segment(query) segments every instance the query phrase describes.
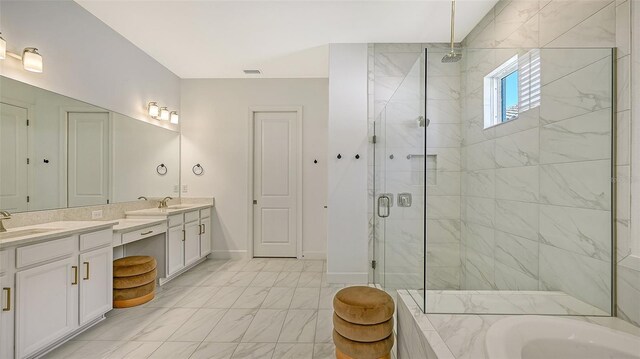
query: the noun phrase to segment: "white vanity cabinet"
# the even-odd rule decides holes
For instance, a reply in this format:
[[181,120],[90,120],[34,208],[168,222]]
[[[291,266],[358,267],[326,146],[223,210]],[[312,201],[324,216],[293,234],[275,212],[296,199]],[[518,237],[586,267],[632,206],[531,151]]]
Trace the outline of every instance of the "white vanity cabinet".
[[210,229],[211,225],[211,208],[200,210],[200,256],[204,257],[211,253],[212,247],[212,238]]
[[15,304],[15,292],[13,268],[12,260],[14,251],[10,249],[0,251],[0,288],[2,291],[0,295],[0,359],[11,359],[14,355],[14,326]]
[[[14,252],[15,265],[11,264],[11,274],[2,276],[2,286],[10,285],[10,277],[15,277],[15,296],[10,309],[15,316],[13,325],[5,316],[3,311],[0,358],[26,358],[39,355],[54,345],[74,334],[85,326],[100,319],[105,313],[112,309],[112,287],[113,283],[112,268],[113,252],[111,246],[113,233],[110,228],[97,231],[71,235],[66,237],[49,239],[38,243],[19,246],[8,249]],[[16,334],[14,338],[5,337],[7,332]]]
[[184,227],[185,235],[184,247],[185,259],[185,266],[188,266],[196,262],[201,258],[200,253],[200,232],[201,228],[198,215],[197,214],[195,218],[192,222],[185,223]]
[[167,234],[167,276],[169,277],[181,270],[184,266],[184,236],[185,234],[182,227],[182,222],[178,225],[173,227],[169,227]]

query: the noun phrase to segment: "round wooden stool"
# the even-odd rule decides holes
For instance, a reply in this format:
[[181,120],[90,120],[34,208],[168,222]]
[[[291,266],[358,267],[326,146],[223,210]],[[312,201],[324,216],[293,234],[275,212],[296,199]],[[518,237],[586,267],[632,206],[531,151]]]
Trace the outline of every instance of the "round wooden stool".
[[393,317],[395,306],[392,298],[385,292],[375,288],[364,286],[345,287],[336,294],[333,301],[334,309],[333,323],[334,327],[333,337],[336,348],[336,359],[385,359],[390,358],[390,352],[394,344],[393,327]]
[[127,308],[143,304],[153,299],[155,294],[155,282],[157,274],[156,268],[157,264],[155,258],[148,256],[130,256],[113,261],[114,288],[113,297],[114,302],[113,305],[116,308]]

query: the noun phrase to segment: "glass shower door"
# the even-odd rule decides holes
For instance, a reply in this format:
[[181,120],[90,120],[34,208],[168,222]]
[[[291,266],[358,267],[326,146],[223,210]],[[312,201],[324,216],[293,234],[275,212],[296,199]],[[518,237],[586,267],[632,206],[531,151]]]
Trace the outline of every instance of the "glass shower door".
[[[394,296],[397,289],[410,290],[421,306],[424,306],[424,297],[417,292],[425,287],[425,261],[424,252],[425,244],[425,145],[426,137],[424,69],[425,65],[425,56],[422,50],[411,54],[403,53],[389,53],[376,51],[376,64],[385,61],[405,61],[413,55],[416,59],[405,66],[401,77],[374,77],[377,103],[379,107],[375,117],[374,130],[375,139],[374,150],[373,183],[374,193],[373,199],[374,273],[374,281]],[[388,98],[381,98],[385,91],[390,94]],[[399,73],[401,68],[399,64],[396,69]]]

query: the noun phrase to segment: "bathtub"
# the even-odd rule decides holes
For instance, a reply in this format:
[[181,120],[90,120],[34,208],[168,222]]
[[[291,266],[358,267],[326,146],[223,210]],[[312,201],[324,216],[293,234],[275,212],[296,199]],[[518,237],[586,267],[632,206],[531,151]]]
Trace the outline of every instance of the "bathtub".
[[640,359],[640,337],[579,320],[561,318],[557,317],[531,316],[516,316],[499,320],[488,329],[485,340],[485,351],[488,359],[613,359]]

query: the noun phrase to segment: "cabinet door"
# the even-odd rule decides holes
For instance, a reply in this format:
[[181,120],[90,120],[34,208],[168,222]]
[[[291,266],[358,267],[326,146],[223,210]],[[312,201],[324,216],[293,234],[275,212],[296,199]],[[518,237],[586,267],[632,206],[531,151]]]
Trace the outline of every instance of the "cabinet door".
[[10,359],[14,358],[14,335],[15,295],[13,280],[12,282],[13,276],[8,273],[0,275],[0,289],[2,289],[0,296],[0,359]]
[[167,277],[172,275],[183,268],[184,268],[184,234],[181,226],[169,228],[168,232],[167,249]]
[[212,245],[211,228],[211,224],[210,226],[211,221],[210,217],[206,217],[201,219],[200,224],[202,228],[200,239],[200,256],[203,257],[211,253]]
[[111,247],[101,248],[80,255],[80,283],[79,324],[83,325],[101,316],[112,309],[113,287],[113,251]]
[[200,257],[200,225],[198,220],[193,222],[187,223],[185,225],[185,265],[187,266],[197,261]]
[[16,349],[16,358],[23,358],[33,354],[73,331],[78,327],[78,283],[80,279],[77,260],[76,256],[26,270],[17,272],[16,277]]

